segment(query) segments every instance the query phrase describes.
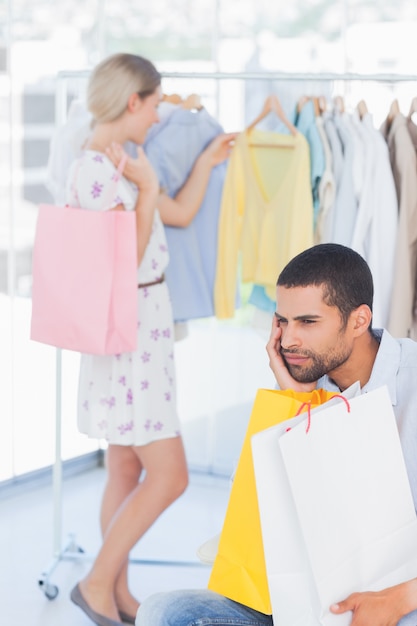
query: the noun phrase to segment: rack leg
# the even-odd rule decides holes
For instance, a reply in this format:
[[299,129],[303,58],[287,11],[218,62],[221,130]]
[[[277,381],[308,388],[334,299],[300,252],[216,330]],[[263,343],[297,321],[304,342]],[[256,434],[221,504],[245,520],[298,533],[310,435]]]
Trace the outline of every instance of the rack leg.
[[38,584],[46,597],[50,600],[52,600],[56,598],[59,592],[59,588],[54,584],[50,582],[50,578],[61,561],[66,560],[74,560],[78,558],[82,555],[84,555],[84,550],[75,543],[75,535],[71,534],[69,536],[66,544],[60,551],[56,552],[48,567],[42,572],[38,580]]

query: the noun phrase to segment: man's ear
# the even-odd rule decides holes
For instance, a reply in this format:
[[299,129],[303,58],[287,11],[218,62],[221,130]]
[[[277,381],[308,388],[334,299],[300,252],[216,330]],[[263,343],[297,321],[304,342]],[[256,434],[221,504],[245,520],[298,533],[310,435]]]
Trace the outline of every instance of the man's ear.
[[355,336],[359,336],[368,330],[372,320],[372,313],[368,305],[361,305],[351,313],[352,325]]

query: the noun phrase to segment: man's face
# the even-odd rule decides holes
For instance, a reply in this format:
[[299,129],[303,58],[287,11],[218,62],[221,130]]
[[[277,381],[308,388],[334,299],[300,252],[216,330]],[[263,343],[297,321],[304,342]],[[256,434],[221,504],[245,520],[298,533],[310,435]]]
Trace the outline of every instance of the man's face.
[[335,307],[328,306],[323,299],[323,290],[321,286],[312,286],[288,288],[277,286],[277,303],[276,316],[282,331],[280,352],[291,375],[297,382],[314,382],[325,374],[331,375],[332,371],[344,364],[351,354],[353,346],[353,339],[349,325],[344,326],[339,310]]

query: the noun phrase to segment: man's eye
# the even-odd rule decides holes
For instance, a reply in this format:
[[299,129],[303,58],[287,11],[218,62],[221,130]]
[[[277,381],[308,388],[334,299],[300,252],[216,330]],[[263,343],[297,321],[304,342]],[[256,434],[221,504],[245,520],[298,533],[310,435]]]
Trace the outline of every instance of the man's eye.
[[317,321],[315,320],[304,319],[303,322],[305,324],[313,324]]

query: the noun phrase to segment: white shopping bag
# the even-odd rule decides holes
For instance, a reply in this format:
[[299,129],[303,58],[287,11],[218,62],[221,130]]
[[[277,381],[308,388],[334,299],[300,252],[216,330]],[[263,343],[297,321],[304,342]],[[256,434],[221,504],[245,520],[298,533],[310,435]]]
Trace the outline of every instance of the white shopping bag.
[[383,387],[367,394],[360,395],[349,400],[349,413],[344,401],[336,398],[317,408],[306,418],[305,414],[252,436],[252,447],[267,574],[275,626],[349,626],[352,614],[333,615],[329,610],[330,605],[357,591],[382,589],[417,576],[417,521],[393,411],[387,389]]

